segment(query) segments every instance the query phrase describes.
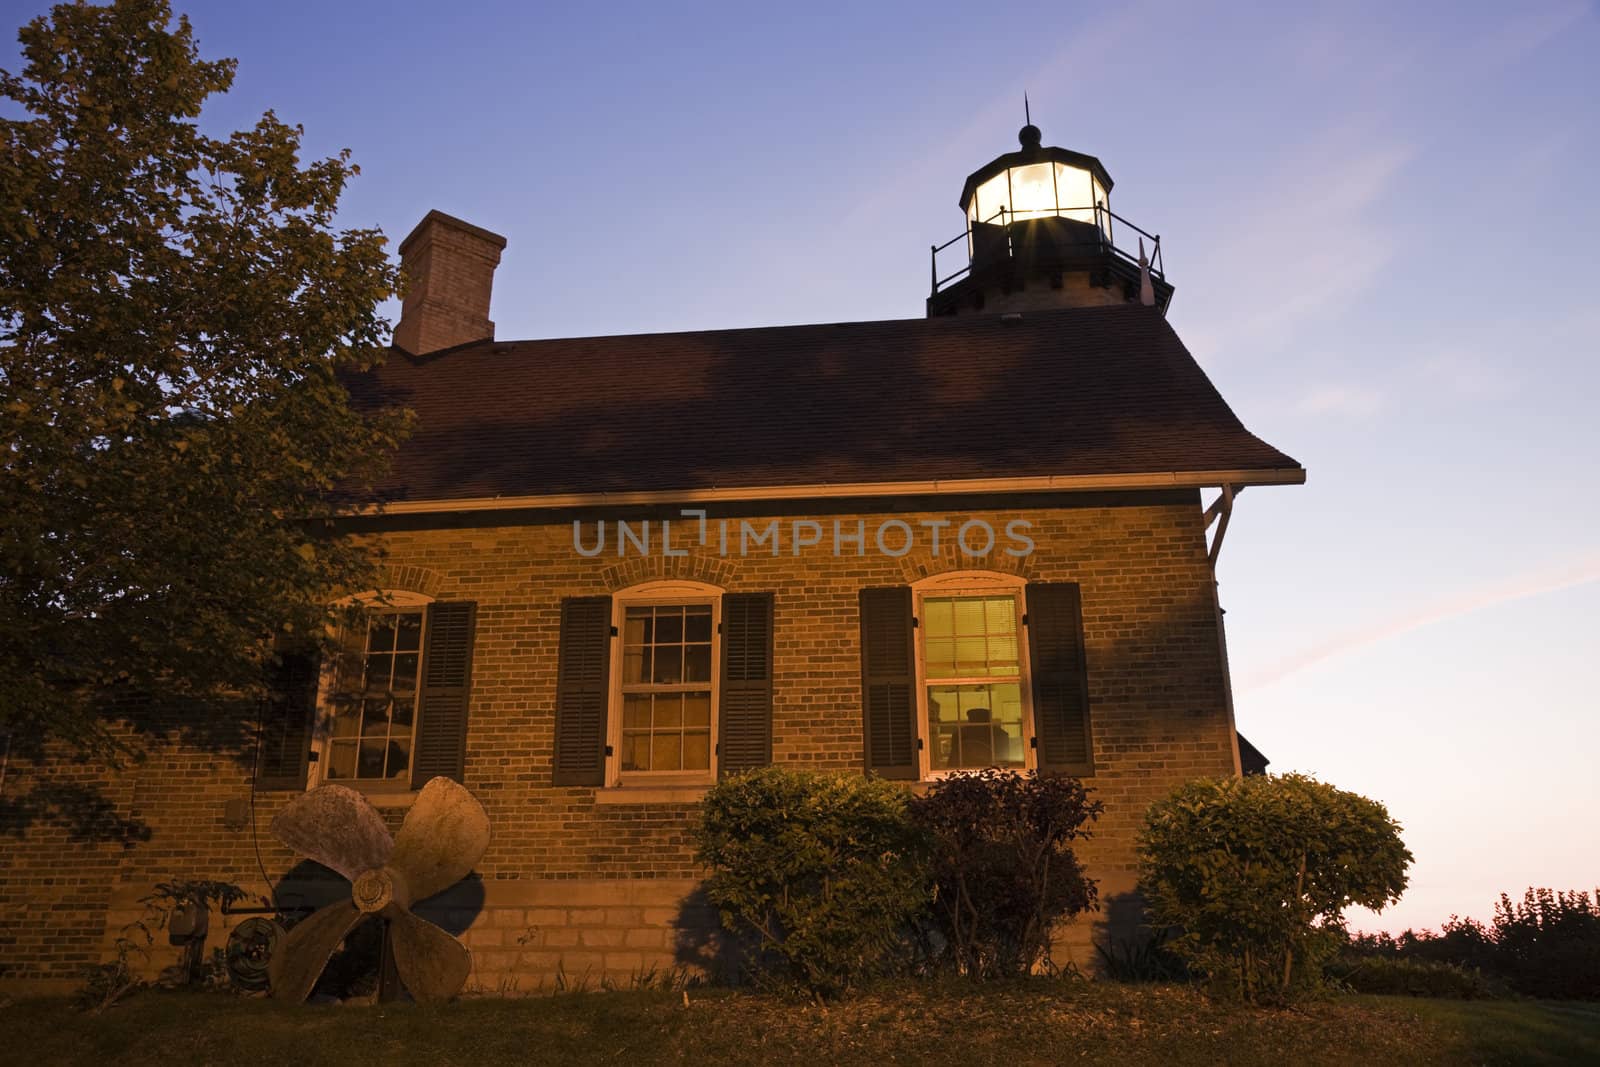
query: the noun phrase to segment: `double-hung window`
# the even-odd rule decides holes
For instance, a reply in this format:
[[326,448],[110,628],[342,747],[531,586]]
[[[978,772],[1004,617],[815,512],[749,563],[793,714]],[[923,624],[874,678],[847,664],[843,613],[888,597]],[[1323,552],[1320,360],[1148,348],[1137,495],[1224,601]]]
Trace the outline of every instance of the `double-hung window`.
[[972,571],[933,575],[906,586],[872,586],[861,589],[860,606],[864,750],[867,770],[890,779],[923,779],[991,767],[1088,776],[1094,767],[1080,589],[1074,582],[1033,582],[998,572]]
[[619,767],[621,774],[710,773],[712,765],[712,728],[715,602],[665,602],[622,605],[621,737]]
[[1022,652],[1018,641],[1021,590],[980,590],[923,595],[919,619],[923,673],[924,739],[928,771],[937,772],[991,767],[1021,768],[1026,765],[1027,733]]
[[717,586],[686,579],[658,579],[604,595],[572,597],[562,600],[554,712],[555,728],[552,781],[556,786],[626,787],[701,787],[724,775],[771,763],[772,743],[774,596],[762,591],[726,592]]
[[392,783],[408,786],[418,704],[418,691],[426,614],[421,607],[410,609],[373,609],[343,630],[334,683],[327,704],[326,740],[322,756],[322,779],[335,782]]

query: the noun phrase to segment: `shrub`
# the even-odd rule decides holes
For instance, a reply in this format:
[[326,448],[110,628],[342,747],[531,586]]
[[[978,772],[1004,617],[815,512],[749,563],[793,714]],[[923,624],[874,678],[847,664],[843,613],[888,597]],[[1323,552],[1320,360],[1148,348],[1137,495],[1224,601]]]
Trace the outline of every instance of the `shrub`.
[[1477,971],[1456,964],[1379,956],[1362,958],[1342,957],[1326,966],[1327,977],[1353,992],[1374,994],[1463,999],[1484,999],[1502,995],[1502,991]]
[[1077,779],[1029,773],[1025,776],[992,769],[953,775],[934,784],[925,796],[911,800],[911,817],[929,841],[934,892],[931,922],[947,945],[948,960],[959,972],[979,978],[1024,975],[1048,960],[1052,933],[1059,923],[1096,905],[1096,884],[1085,875],[1070,844],[1090,835],[1086,827],[1103,809]]
[[1452,916],[1439,932],[1407,930],[1398,936],[1381,933],[1351,937],[1341,953],[1347,957],[1445,963],[1477,971],[1519,993],[1537,997],[1600,1000],[1600,907],[1588,893],[1529,888],[1519,902],[1502,893],[1491,925]]
[[1355,903],[1378,911],[1402,893],[1411,856],[1400,839],[1398,826],[1379,803],[1299,775],[1194,780],[1151,807],[1139,839],[1141,882],[1157,924],[1183,929],[1173,946],[1197,967],[1250,1000],[1287,998],[1296,988],[1321,982],[1322,963],[1339,944],[1343,911]]
[[755,941],[756,978],[764,982],[799,987],[819,998],[839,994],[864,979],[890,971],[905,960],[908,932],[928,900],[924,861],[907,815],[907,792],[895,784],[854,773],[813,774],[768,767],[726,780],[710,790],[704,801],[697,836],[699,859],[712,869],[705,889],[728,929]]
[[1519,993],[1540,997],[1600,1000],[1600,890],[1594,900],[1585,892],[1554,892],[1548,888],[1528,889],[1519,903],[1503,893],[1496,909],[1492,930],[1497,970]]

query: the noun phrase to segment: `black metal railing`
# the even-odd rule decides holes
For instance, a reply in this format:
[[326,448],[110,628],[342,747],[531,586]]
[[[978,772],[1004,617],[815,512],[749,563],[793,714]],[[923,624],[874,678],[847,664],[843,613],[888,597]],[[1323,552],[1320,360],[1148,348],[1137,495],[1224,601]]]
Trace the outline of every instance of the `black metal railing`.
[[[1102,205],[1091,206],[1047,208],[1013,212],[1003,207],[988,219],[979,221],[978,225],[1000,227],[1006,239],[1003,258],[1014,258],[1017,252],[1010,227],[1012,223],[1054,217],[1089,224],[1091,219],[1097,238],[1097,253],[1115,257],[1138,266],[1137,238],[1143,238],[1147,244],[1145,252],[1152,277],[1164,281],[1160,237],[1149,233]],[[931,246],[931,270],[932,292],[936,294],[969,274],[974,266],[976,230],[970,222],[962,233],[942,244]],[[966,259],[962,266],[941,276],[940,257],[959,243],[966,246]],[[1130,235],[1135,238],[1133,250],[1117,245],[1118,236],[1125,242]],[[946,265],[951,257],[945,255]]]

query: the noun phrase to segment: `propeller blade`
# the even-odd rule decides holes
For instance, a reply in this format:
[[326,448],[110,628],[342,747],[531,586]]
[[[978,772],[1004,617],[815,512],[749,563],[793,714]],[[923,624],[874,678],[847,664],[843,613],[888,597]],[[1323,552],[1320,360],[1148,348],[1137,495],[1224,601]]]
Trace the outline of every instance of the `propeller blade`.
[[332,954],[349,932],[366,916],[348,899],[320,909],[293,927],[274,952],[269,963],[269,979],[273,997],[292,1003],[301,1003],[309,996]]
[[361,872],[385,866],[395,845],[379,813],[360,792],[335,784],[324,784],[295,799],[274,817],[271,828],[277,838],[292,849],[354,881]]
[[469,950],[456,938],[436,925],[407,911],[390,921],[390,935],[395,965],[402,982],[416,1000],[422,1003],[443,1003],[458,994],[470,973],[471,959]]
[[440,776],[432,779],[426,784],[410,809],[396,838],[389,864],[402,874],[411,902],[424,900],[448,888],[470,873],[487,849],[489,838],[489,821],[483,807],[467,789],[450,779]]

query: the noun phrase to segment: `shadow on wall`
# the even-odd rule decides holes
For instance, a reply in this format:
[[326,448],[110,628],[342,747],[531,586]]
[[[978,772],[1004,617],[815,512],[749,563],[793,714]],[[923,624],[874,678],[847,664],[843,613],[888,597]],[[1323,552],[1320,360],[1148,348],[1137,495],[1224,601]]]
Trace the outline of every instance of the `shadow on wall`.
[[0,835],[23,839],[35,828],[59,828],[65,830],[70,840],[77,843],[120,843],[128,847],[151,839],[152,829],[139,818],[123,816],[97,785],[47,781],[34,784],[27,792],[12,796],[0,797]]
[[739,985],[748,973],[748,963],[753,954],[753,945],[747,940],[739,938],[722,927],[716,907],[709,900],[703,887],[697,887],[681,904],[678,916],[674,920],[674,965],[702,973],[713,983],[725,985]]

